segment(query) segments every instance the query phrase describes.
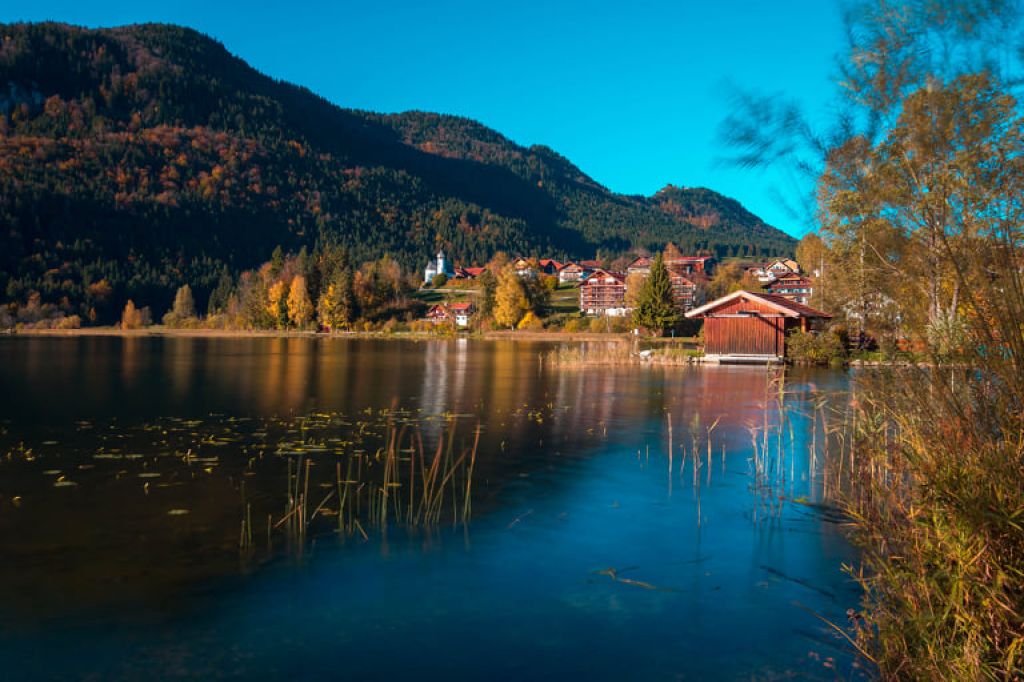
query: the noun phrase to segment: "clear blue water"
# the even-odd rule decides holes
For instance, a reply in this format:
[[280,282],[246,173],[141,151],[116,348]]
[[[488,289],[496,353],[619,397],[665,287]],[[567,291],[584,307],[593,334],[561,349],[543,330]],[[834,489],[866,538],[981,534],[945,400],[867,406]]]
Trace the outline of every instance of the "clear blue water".
[[[820,501],[819,461],[809,461],[812,403],[847,386],[845,373],[791,371],[787,377],[786,479],[775,492],[785,497],[778,514],[767,514],[753,488],[751,427],[776,419],[764,368],[553,367],[539,361],[551,345],[484,341],[46,338],[0,340],[0,455],[0,548],[0,658],[3,679],[334,679],[847,679],[860,676],[850,649],[823,620],[843,625],[859,594],[840,568],[855,557],[835,521],[811,503]],[[131,442],[137,460],[96,459],[97,433],[133,429],[174,417],[220,424],[224,419],[288,417],[326,410],[348,415],[398,405],[425,417],[444,412],[471,414],[483,427],[470,524],[371,532],[368,540],[333,533],[330,523],[314,527],[301,549],[257,538],[255,551],[242,557],[237,546],[244,442],[219,449],[220,466],[186,475],[159,440]],[[269,455],[246,476],[249,495],[278,507],[283,486],[280,459]],[[678,448],[690,445],[689,424],[702,434],[715,419],[710,470],[705,462],[695,487],[692,460]],[[676,452],[669,473],[666,414],[672,414]],[[56,470],[75,484],[56,486]],[[143,467],[163,478],[139,479]]]

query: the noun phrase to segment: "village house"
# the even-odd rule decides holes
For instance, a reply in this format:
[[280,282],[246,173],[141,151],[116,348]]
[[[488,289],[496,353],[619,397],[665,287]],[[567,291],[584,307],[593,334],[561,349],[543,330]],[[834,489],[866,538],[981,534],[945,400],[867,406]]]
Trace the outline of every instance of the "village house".
[[469,326],[470,321],[476,310],[476,305],[472,302],[455,302],[448,306],[449,312],[454,318],[457,327],[465,327]]
[[698,287],[696,283],[682,274],[670,270],[669,274],[672,287],[672,294],[675,304],[684,312],[693,308],[696,303]]
[[482,275],[488,269],[485,267],[455,267],[455,279],[475,279]]
[[[689,276],[675,267],[670,267],[665,263],[671,280],[673,298],[677,306],[683,311],[693,308],[696,302],[698,286],[693,280],[693,275]],[[649,276],[651,264],[654,260],[650,257],[642,256],[633,260],[627,268],[627,275]]]
[[435,324],[453,323],[459,327],[467,327],[476,311],[476,305],[472,302],[456,302],[448,304],[436,304],[429,309],[426,314],[425,319]]
[[440,324],[449,321],[451,318],[448,310],[446,306],[442,304],[435,304],[428,309],[424,319],[435,324]]
[[532,278],[537,276],[537,267],[536,262],[524,257],[514,259],[512,263],[515,273],[521,277]]
[[677,255],[678,249],[673,245],[674,252],[666,246],[665,255],[665,263],[668,268],[684,275],[702,277],[709,277],[713,274],[715,263],[715,258],[711,256],[687,256]]
[[766,287],[769,293],[781,296],[797,303],[805,304],[809,303],[813,290],[812,282],[807,278],[793,272],[789,272],[778,277]]
[[705,362],[735,362],[772,363],[784,361],[786,353],[786,334],[794,330],[811,331],[832,316],[778,295],[743,291],[738,291],[685,313],[688,319],[703,319]]
[[558,273],[559,281],[563,283],[570,282],[579,282],[590,274],[591,270],[584,267],[579,263],[574,262],[570,262],[562,266]]
[[632,275],[636,274],[646,276],[650,273],[650,269],[653,258],[645,256],[641,256],[634,259],[627,267],[627,275]]
[[781,277],[800,273],[800,266],[794,259],[777,259],[767,263],[750,267],[745,271],[763,284],[769,284]]
[[558,275],[561,270],[564,266],[564,264],[554,259],[541,258],[538,263],[540,273],[547,275]]
[[598,268],[580,283],[580,311],[587,315],[625,316],[628,311],[625,302],[626,284],[624,275],[603,270]]

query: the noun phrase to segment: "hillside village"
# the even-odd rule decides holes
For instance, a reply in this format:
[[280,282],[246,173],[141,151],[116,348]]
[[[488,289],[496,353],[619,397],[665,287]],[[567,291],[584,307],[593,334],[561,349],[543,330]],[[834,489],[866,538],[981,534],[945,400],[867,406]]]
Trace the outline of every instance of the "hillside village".
[[[518,257],[510,260],[506,266],[525,282],[541,282],[550,293],[559,292],[559,299],[567,304],[571,299],[579,316],[593,318],[616,318],[625,321],[635,308],[637,294],[650,274],[654,255],[639,255],[630,259],[620,258],[611,263],[598,260],[561,261],[551,258]],[[761,263],[731,262],[730,273],[719,272],[719,261],[710,255],[685,255],[670,241],[661,254],[671,282],[672,297],[680,316],[706,303],[712,297],[741,288],[772,295],[799,305],[809,305],[814,289],[813,280],[793,258],[780,258]],[[498,275],[486,266],[454,266],[442,250],[424,267],[422,291],[443,291],[452,295],[452,300],[434,304],[428,310],[424,319],[434,324],[453,323],[460,328],[470,327],[481,307],[472,300],[480,289],[479,278]],[[716,282],[715,275],[724,275]]]

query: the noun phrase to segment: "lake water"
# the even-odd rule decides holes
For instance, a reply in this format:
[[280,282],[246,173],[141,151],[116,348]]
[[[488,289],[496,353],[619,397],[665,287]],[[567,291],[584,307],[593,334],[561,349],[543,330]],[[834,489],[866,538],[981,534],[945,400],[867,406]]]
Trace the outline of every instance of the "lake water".
[[[72,337],[0,339],[0,677],[4,679],[325,679],[848,679],[859,675],[851,650],[825,621],[846,624],[846,610],[857,606],[858,592],[840,567],[855,558],[834,517],[821,511],[821,470],[827,455],[810,455],[815,406],[848,386],[843,372],[791,372],[785,377],[783,447],[763,448],[762,433],[778,422],[778,390],[765,367],[555,367],[541,361],[553,344],[478,340],[401,341],[360,339]],[[378,450],[397,429],[432,456],[442,436],[465,453],[480,428],[474,471],[456,471],[435,525],[405,523],[405,477],[397,484],[392,517],[341,524],[339,483],[350,460],[380,472]],[[288,497],[299,490],[314,509],[303,537],[288,532]],[[771,487],[756,484],[753,442],[773,468]],[[402,454],[398,469],[419,467],[415,454]]]

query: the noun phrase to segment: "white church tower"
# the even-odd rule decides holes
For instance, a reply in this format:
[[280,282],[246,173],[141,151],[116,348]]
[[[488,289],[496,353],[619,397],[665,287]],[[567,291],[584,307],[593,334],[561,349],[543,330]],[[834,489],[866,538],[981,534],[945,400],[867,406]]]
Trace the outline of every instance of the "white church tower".
[[437,253],[435,261],[428,264],[424,271],[424,283],[430,283],[435,276],[439,274],[444,274],[450,278],[454,276],[454,270],[448,262],[442,249]]

